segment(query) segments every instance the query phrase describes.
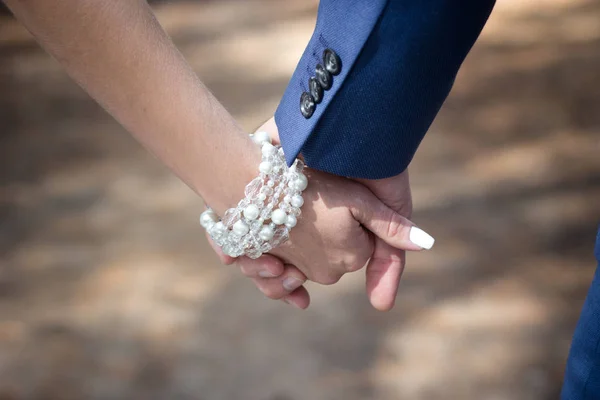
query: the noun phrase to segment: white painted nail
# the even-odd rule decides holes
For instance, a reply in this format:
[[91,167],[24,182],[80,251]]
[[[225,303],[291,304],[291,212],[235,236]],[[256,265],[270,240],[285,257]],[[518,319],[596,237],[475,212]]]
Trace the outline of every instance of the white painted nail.
[[415,226],[413,226],[410,230],[409,238],[411,242],[420,247],[427,250],[431,249],[435,241],[435,239],[427,233],[421,229]]

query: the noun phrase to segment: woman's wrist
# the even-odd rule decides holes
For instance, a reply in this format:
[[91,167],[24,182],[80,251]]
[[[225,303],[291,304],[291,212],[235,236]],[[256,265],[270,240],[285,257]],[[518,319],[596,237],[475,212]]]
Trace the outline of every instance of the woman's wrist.
[[[75,0],[67,0],[51,4],[41,0],[28,2],[8,1],[14,12],[40,40],[41,44],[63,64],[70,75],[132,134],[135,138],[216,209],[222,211],[235,205],[243,195],[245,186],[252,178],[260,159],[260,152],[231,116],[200,81],[163,31],[145,2],[121,2],[114,0],[103,2],[82,2]],[[55,29],[59,20],[61,29]]]
[[[256,177],[258,168],[261,161],[261,152],[259,147],[254,144],[247,134],[244,134],[245,138],[237,143],[233,144],[229,152],[216,159],[215,165],[196,175],[193,189],[200,194],[204,201],[208,205],[221,216],[228,209],[234,207],[244,196],[244,190],[246,185]],[[235,134],[235,139],[237,142],[239,138]]]
[[287,167],[283,149],[273,146],[268,132],[260,131],[252,135],[252,140],[260,147],[262,155],[260,164],[257,169],[258,175],[245,187],[243,199],[239,201],[236,207],[232,207],[223,213],[221,218],[210,208],[201,214],[200,223],[208,232],[214,243],[221,248],[225,254],[231,257],[238,257],[242,255],[255,259],[288,240],[290,230],[296,226],[300,210],[304,202],[302,195],[308,184],[307,178],[303,173],[303,163],[297,159],[291,167]]

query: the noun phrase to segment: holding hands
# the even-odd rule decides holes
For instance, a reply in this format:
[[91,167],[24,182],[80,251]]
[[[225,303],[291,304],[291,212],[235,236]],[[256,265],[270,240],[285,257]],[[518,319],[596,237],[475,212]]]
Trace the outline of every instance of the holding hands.
[[[65,0],[60,2],[7,0],[7,4],[38,40],[65,68],[67,72],[144,146],[221,214],[239,201],[244,186],[254,178],[252,171],[260,164],[261,153],[227,111],[207,89],[164,32],[145,1],[124,2],[120,1],[88,2]],[[283,299],[301,308],[309,306],[309,296],[303,285],[307,279],[323,284],[334,284],[345,274],[366,267],[367,292],[374,307],[385,311],[392,307],[404,264],[404,251],[428,249],[433,245],[433,239],[409,221],[411,210],[411,196],[406,172],[392,178],[380,180],[354,180],[309,169],[306,173],[308,180],[301,217],[289,225],[296,225],[289,241],[257,259],[227,257],[214,246],[224,263],[235,263],[270,298]],[[331,57],[333,50],[327,49],[316,70],[318,77],[309,81],[333,95],[332,72],[338,87],[343,79],[338,58]],[[317,89],[313,96],[306,92],[302,93],[304,112],[301,117],[296,108],[294,117],[308,119],[315,111],[315,99],[319,97],[321,111],[325,106],[324,94]],[[418,138],[403,132],[407,148],[386,161],[393,165],[407,159],[418,143]],[[346,16],[351,27],[354,18],[378,20],[378,7],[366,7],[370,14],[350,13]],[[277,142],[278,132],[273,119],[261,127]],[[386,59],[399,53],[393,46],[383,46],[377,51]],[[407,121],[385,121],[385,126],[403,126]],[[348,71],[353,61],[346,57],[342,71]],[[402,98],[392,91],[393,96],[381,96],[381,101]],[[349,152],[356,162],[365,160],[354,152]],[[433,109],[439,104],[431,100],[426,110]],[[393,144],[396,139],[383,137],[383,142]],[[351,121],[352,114],[346,113],[343,121]],[[380,74],[365,74],[382,81]],[[393,112],[388,117],[407,116]],[[283,97],[284,110],[290,104]],[[374,52],[361,52],[368,58]],[[293,95],[299,86],[291,85]],[[391,103],[385,105],[391,110],[396,110]],[[416,135],[423,133],[422,129],[415,129]],[[247,225],[237,230],[247,232]]]
[[[224,264],[236,264],[244,275],[248,276],[268,298],[281,299],[300,308],[306,308],[309,304],[309,295],[303,284],[307,280],[326,285],[336,283],[345,273],[357,271],[367,264],[366,271],[367,294],[373,306],[380,310],[388,310],[392,308],[404,265],[406,250],[417,251],[431,248],[434,239],[409,221],[412,205],[407,172],[392,178],[379,180],[353,180],[306,168],[304,172],[308,178],[309,184],[304,193],[304,203],[301,215],[287,242],[255,260],[244,256],[233,258],[226,255],[211,241],[213,247]],[[272,118],[258,130],[268,132],[275,144],[278,140],[277,128]]]

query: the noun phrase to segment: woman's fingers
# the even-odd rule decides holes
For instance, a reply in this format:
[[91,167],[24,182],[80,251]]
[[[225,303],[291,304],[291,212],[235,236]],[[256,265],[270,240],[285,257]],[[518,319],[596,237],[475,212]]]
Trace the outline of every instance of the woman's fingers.
[[252,278],[255,284],[262,293],[269,298],[274,299],[281,299],[291,294],[303,285],[306,281],[306,276],[298,269],[292,265],[286,264],[283,272],[279,277],[273,278]]

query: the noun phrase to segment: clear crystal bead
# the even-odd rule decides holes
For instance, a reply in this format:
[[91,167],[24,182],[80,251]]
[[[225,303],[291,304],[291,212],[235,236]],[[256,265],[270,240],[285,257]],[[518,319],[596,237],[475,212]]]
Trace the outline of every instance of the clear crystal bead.
[[300,209],[295,207],[291,207],[289,214],[291,214],[297,217],[301,215],[301,211]]
[[279,205],[279,209],[287,213],[290,211],[290,205],[284,202]]
[[235,222],[236,222],[241,218],[240,211],[237,209],[230,209],[225,212],[222,221],[226,227],[231,228]]
[[273,189],[269,187],[265,186],[260,189],[261,194],[262,193],[263,193],[268,196],[273,194]]
[[230,256],[232,256],[233,252],[233,246],[229,243],[227,242],[223,244],[221,248],[224,254]]
[[244,253],[243,249],[242,249],[239,247],[234,247],[232,253],[231,252],[231,257],[239,257],[243,255]]
[[294,164],[295,168],[295,172],[301,173],[303,170],[305,166],[304,162],[301,160],[297,159]]
[[232,233],[231,233],[225,241],[222,247],[223,251],[228,255],[232,257],[238,257],[244,253],[243,244],[240,237]]
[[217,237],[215,237],[211,235],[211,237],[215,244],[221,247],[224,245],[225,241],[225,236],[223,235],[221,235]]
[[265,220],[270,218],[270,215],[272,210],[272,206],[268,205],[261,211],[261,213],[259,219],[264,221]]
[[251,234],[245,237],[244,240],[245,246],[244,250],[244,254],[254,259],[258,258],[262,253],[260,250],[260,244],[261,244],[255,235]]
[[250,226],[250,229],[253,234],[256,234],[261,228],[263,224],[264,223],[260,220],[255,220],[257,221],[253,221]]
[[215,227],[216,224],[207,229],[207,230],[211,237],[212,238],[214,239],[219,238],[224,236],[224,232],[220,231],[220,230],[215,228]]
[[245,198],[238,203],[238,207],[243,209],[244,208],[248,206],[251,202],[249,199]]
[[274,248],[275,247],[276,247],[283,243],[289,239],[289,231],[287,227],[280,227],[275,230],[275,232],[273,238],[271,242]]
[[260,257],[263,253],[259,248],[251,248],[247,250],[246,249],[245,255],[252,259],[256,259]]
[[254,179],[246,186],[245,191],[245,196],[248,197],[255,197],[260,191],[260,190],[263,186],[263,182],[262,178],[258,177]]
[[260,246],[260,250],[262,253],[266,253],[270,251],[273,247],[270,243],[266,242]]

